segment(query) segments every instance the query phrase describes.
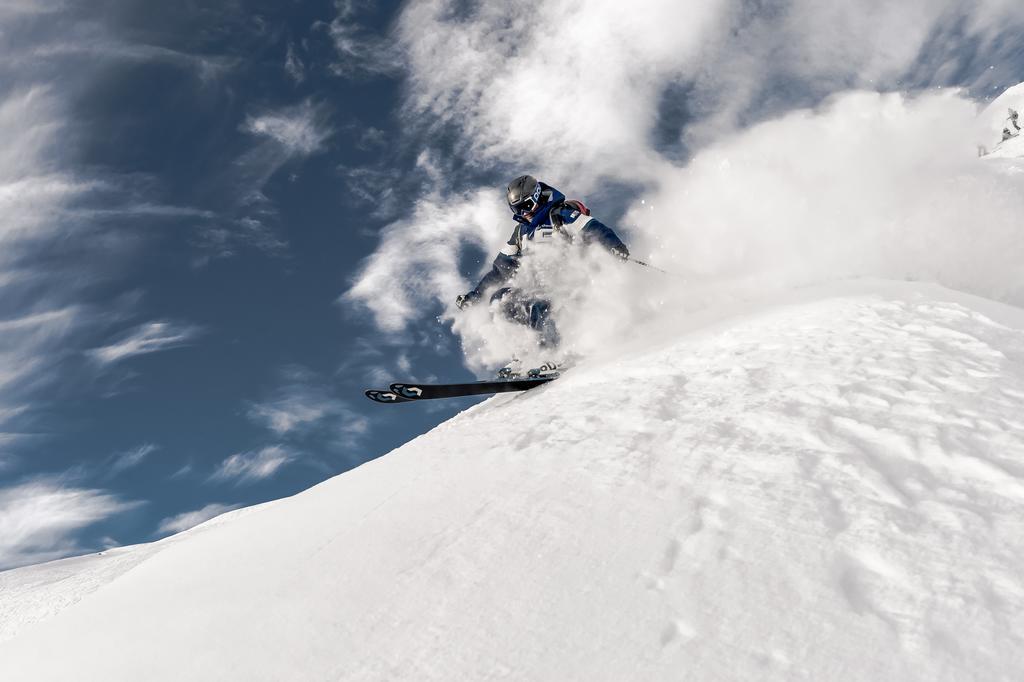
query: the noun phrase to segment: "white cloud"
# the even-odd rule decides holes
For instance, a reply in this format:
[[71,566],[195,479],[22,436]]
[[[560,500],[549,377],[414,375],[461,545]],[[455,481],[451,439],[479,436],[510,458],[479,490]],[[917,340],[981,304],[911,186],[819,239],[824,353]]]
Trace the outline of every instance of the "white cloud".
[[274,475],[278,469],[297,458],[293,453],[281,446],[275,445],[255,451],[234,454],[224,459],[215,473],[211,476],[211,480],[232,481],[239,483],[250,483],[265,479]]
[[[0,148],[0,390],[0,426],[28,410],[31,391],[58,379],[54,369],[67,354],[63,349],[69,339],[86,321],[81,308],[63,302],[66,298],[48,291],[42,284],[47,275],[25,266],[26,257],[40,244],[68,228],[60,216],[69,203],[94,188],[96,184],[60,170],[54,141],[66,135],[63,106],[51,88],[29,87],[10,91],[0,101],[0,129],[5,130],[5,143]],[[31,297],[18,293],[31,283],[35,288]]]
[[[60,229],[60,222],[54,219],[68,202],[95,187],[95,183],[59,171],[54,140],[66,135],[63,106],[50,88],[35,86],[9,93],[0,103],[0,129],[7,131],[4,144],[0,150],[0,242],[10,246],[13,240],[38,239]],[[1,254],[0,265],[5,265],[6,254]]]
[[139,326],[115,343],[91,350],[90,355],[100,363],[107,364],[120,361],[130,357],[176,348],[191,342],[199,334],[196,327],[161,321],[147,323]]
[[401,60],[393,42],[388,37],[372,33],[358,21],[358,16],[363,7],[373,3],[351,0],[337,0],[335,4],[337,12],[336,18],[328,24],[318,23],[315,28],[325,28],[333,43],[340,60],[330,65],[332,73],[344,77],[353,77],[365,74],[376,74],[392,72],[400,68]]
[[460,9],[451,0],[430,0],[406,6],[395,35],[405,54],[409,71],[408,120],[418,130],[435,130],[439,122],[458,130],[461,151],[468,161],[482,165],[522,163],[547,176],[571,177],[586,191],[601,177],[642,182],[658,169],[660,160],[650,141],[662,98],[671,86],[683,84],[691,123],[686,134],[702,144],[729,132],[750,109],[773,114],[812,98],[854,87],[896,88],[933,82],[941,83],[980,48],[1010,60],[1015,56],[1015,39],[1024,25],[1024,11],[1003,0],[966,3],[959,0],[913,0],[897,3],[875,0],[855,5],[804,0],[765,4],[727,2],[681,3],[674,0],[638,0],[625,12],[620,1],[596,0],[582,4],[571,0],[519,3],[514,13],[501,4],[483,3]]
[[[87,333],[90,337],[124,310],[97,310],[83,303],[82,294],[98,276],[116,281],[120,256],[140,244],[141,233],[109,230],[110,217],[154,217],[190,215],[210,219],[210,213],[148,201],[151,178],[103,176],[97,169],[81,167],[77,152],[90,129],[73,112],[75,88],[88,86],[100,71],[95,60],[81,59],[83,49],[123,57],[148,61],[188,61],[187,57],[162,48],[113,44],[103,34],[103,24],[66,13],[67,0],[0,1],[0,81],[0,128],[4,133],[4,144],[0,146],[0,397],[0,429],[36,431],[40,390],[72,376],[67,361],[81,359]],[[130,308],[129,296],[108,303]],[[67,265],[71,253],[80,255],[73,265]],[[102,260],[91,257],[102,252]]]
[[118,454],[114,455],[108,469],[109,475],[113,476],[126,470],[137,466],[143,462],[149,455],[159,449],[157,445],[147,443]]
[[82,36],[69,40],[39,46],[26,55],[26,61],[53,58],[103,58],[130,61],[163,63],[195,70],[202,81],[209,81],[219,76],[234,65],[233,61],[226,58],[191,54],[174,50],[161,46],[136,43],[124,43],[98,33],[90,40],[81,40]]
[[58,379],[55,369],[68,352],[63,347],[70,335],[82,325],[82,312],[73,307],[30,313],[12,319],[0,320],[0,428],[26,413],[30,406],[30,394]]
[[[186,53],[160,45],[135,42],[125,42],[117,31],[112,31],[107,22],[94,18],[72,18],[74,13],[67,11],[68,0],[34,0],[23,2],[16,0],[5,0],[0,7],[0,21],[7,19],[30,19],[19,25],[11,24],[7,31],[0,25],[0,48],[4,48],[4,58],[0,66],[11,66],[23,73],[32,71],[45,60],[57,60],[73,68],[78,67],[93,68],[99,60],[115,60],[133,62],[160,63],[193,70],[204,81],[212,80],[234,66],[239,60],[228,57]],[[5,34],[15,33],[19,34],[18,39],[4,42]],[[56,16],[38,20],[38,15],[53,12]]]
[[104,208],[78,208],[68,212],[70,215],[90,217],[106,217],[110,216],[125,217],[190,217],[211,220],[217,217],[216,212],[188,207],[157,204],[144,202]]
[[252,403],[247,412],[250,419],[264,426],[278,436],[302,436],[314,429],[333,432],[342,445],[352,445],[355,438],[365,433],[369,427],[368,419],[356,412],[345,402],[333,396],[327,388],[319,384],[315,376],[303,367],[292,365],[282,370],[283,382],[267,399]]
[[323,143],[331,136],[332,132],[325,122],[323,112],[307,100],[296,106],[247,118],[242,129],[252,134],[267,137],[279,144],[289,156],[302,156],[309,155],[321,150]]
[[254,404],[249,411],[250,418],[263,423],[271,430],[280,435],[290,432],[301,426],[315,423],[324,417],[328,412],[328,408],[322,404],[318,404],[306,396],[293,394],[281,397],[271,402]]
[[546,174],[591,178],[615,172],[608,164],[628,160],[630,173],[642,172],[651,162],[647,138],[663,86],[692,72],[706,35],[714,31],[726,2],[680,3],[674,0],[640,0],[624,12],[621,2],[599,0],[582,5],[570,1],[520,3],[512,13],[506,5],[487,3],[476,5],[463,17],[450,3],[436,0],[408,5],[399,22],[397,36],[406,53],[410,72],[408,110],[410,122],[421,127],[443,122],[461,131],[460,148],[476,164],[527,162]]
[[224,513],[237,509],[240,505],[228,505],[217,503],[211,503],[195,511],[187,512],[163,519],[160,523],[157,532],[161,534],[172,534],[184,531],[203,523]]
[[112,494],[101,490],[66,487],[52,478],[37,478],[24,483],[0,489],[0,569],[41,562],[86,551],[73,537],[76,532],[104,519],[137,507],[139,502],[124,501]]
[[232,257],[243,247],[255,248],[271,255],[280,256],[287,253],[287,242],[275,234],[274,225],[277,220],[277,209],[263,191],[267,183],[285,164],[323,151],[333,132],[328,122],[328,110],[307,100],[294,106],[249,115],[239,128],[254,137],[254,144],[233,162],[223,181],[230,186],[228,193],[235,199],[234,218],[229,222],[207,225],[201,230],[197,244],[205,254],[194,263],[202,266],[212,258]]

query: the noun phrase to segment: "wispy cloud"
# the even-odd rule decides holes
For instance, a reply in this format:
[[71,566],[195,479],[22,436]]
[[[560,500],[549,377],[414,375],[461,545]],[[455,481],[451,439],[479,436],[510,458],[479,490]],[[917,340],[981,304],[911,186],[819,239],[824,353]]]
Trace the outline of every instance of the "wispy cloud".
[[[7,131],[6,142],[0,149],[0,224],[0,239],[38,239],[61,229],[61,223],[52,219],[67,203],[96,187],[95,182],[60,170],[54,140],[64,133],[65,124],[63,104],[50,87],[34,86],[9,93],[0,103],[0,128]],[[0,265],[6,259],[0,256]]]
[[83,312],[74,306],[59,309],[30,313],[0,321],[0,433],[11,442],[21,439],[17,427],[11,427],[31,411],[34,394],[58,380],[60,363],[70,353],[66,347],[70,336],[84,325]]
[[325,122],[322,110],[308,100],[296,106],[248,117],[243,125],[245,131],[255,135],[266,137],[278,143],[288,156],[298,156],[309,155],[321,150],[324,142],[331,136],[332,132]]
[[196,327],[160,321],[147,323],[134,329],[115,343],[91,350],[89,355],[102,364],[109,364],[136,356],[175,348],[188,344],[198,335],[199,331]]
[[201,524],[222,514],[240,508],[238,504],[230,505],[218,503],[211,503],[197,510],[183,513],[163,519],[158,526],[157,534],[168,534],[179,533]]
[[[5,86],[0,94],[0,129],[5,130],[5,142],[0,148],[0,328],[0,423],[17,422],[12,430],[30,428],[43,389],[69,375],[66,363],[80,361],[86,339],[111,320],[110,314],[98,314],[82,301],[83,286],[99,276],[113,277],[119,255],[139,242],[136,236],[124,239],[108,229],[108,216],[143,217],[201,215],[200,211],[163,205],[130,188],[121,187],[117,178],[100,177],[95,170],[79,167],[69,151],[79,147],[85,128],[73,115],[64,79],[81,84],[96,74],[91,63],[55,49],[49,56],[63,66],[59,71],[32,58],[20,63],[15,45],[33,45],[59,33],[72,42],[66,14],[54,15],[55,22],[40,13],[67,7],[65,2],[6,2],[0,13],[0,68]],[[51,256],[53,251],[81,252],[72,279],[67,276],[72,266]],[[104,271],[100,272],[90,263],[89,250],[102,242]],[[14,30],[30,34],[10,40]],[[61,240],[62,249],[53,249],[54,240]],[[158,58],[153,53],[140,58]]]
[[335,2],[337,14],[330,23],[319,22],[315,27],[325,29],[332,41],[339,59],[330,65],[331,71],[336,75],[344,77],[355,77],[394,72],[401,68],[401,54],[389,37],[372,32],[358,20],[361,11],[372,3],[359,0],[339,0]]
[[32,50],[28,57],[34,59],[80,57],[102,58],[132,61],[162,63],[195,70],[199,77],[205,81],[212,80],[234,66],[234,60],[215,56],[191,54],[160,46],[135,43],[125,43],[98,34],[94,40],[85,41],[79,40],[64,41],[41,46]]
[[225,193],[233,198],[234,205],[227,210],[228,218],[201,227],[195,244],[203,254],[193,262],[198,266],[204,265],[214,258],[230,258],[244,249],[253,248],[273,256],[287,255],[288,243],[275,229],[279,214],[272,201],[263,190],[273,176],[287,164],[324,151],[333,131],[328,122],[328,109],[309,100],[292,106],[251,113],[240,125],[240,130],[252,136],[255,142],[231,164],[225,175],[218,182],[227,186]]
[[400,379],[423,381],[437,380],[436,376],[417,372],[414,358],[417,351],[424,351],[433,357],[449,355],[451,351],[447,335],[431,335],[415,333],[386,344],[379,338],[369,337],[357,337],[351,341],[351,347],[345,359],[336,370],[337,376],[360,376],[367,386],[386,386],[391,382]]
[[123,500],[113,494],[102,490],[67,487],[54,478],[35,478],[20,484],[0,489],[0,569],[40,562],[88,551],[73,537],[78,531],[102,520],[137,507],[141,502]]
[[219,467],[210,478],[215,481],[233,481],[237,484],[253,483],[273,476],[281,467],[296,459],[296,455],[285,447],[278,445],[263,447],[259,450],[234,454],[224,459]]
[[[200,248],[203,254],[193,262],[197,265],[204,265],[212,258],[229,258],[238,254],[242,249],[253,248],[273,256],[280,256],[286,253],[288,245],[272,228],[263,222],[264,216],[260,218],[245,217],[232,221],[229,226],[213,225],[200,230],[194,244]],[[274,214],[269,208],[266,213]]]
[[305,67],[301,59],[298,55],[295,49],[294,43],[289,42],[287,49],[284,68],[286,72],[296,84],[301,84],[305,79]]
[[347,403],[333,396],[327,388],[319,383],[314,375],[303,367],[293,365],[282,369],[282,383],[267,399],[249,404],[248,417],[279,436],[301,437],[316,428],[325,426],[329,437],[343,445],[351,445],[357,437],[367,432],[370,423],[367,419],[353,410]]
[[151,454],[159,449],[155,444],[147,443],[118,454],[114,455],[111,460],[108,469],[108,475],[113,476],[139,465]]
[[237,63],[239,59],[217,55],[196,54],[138,40],[124,40],[125,31],[114,29],[109,20],[94,13],[81,16],[73,5],[65,0],[32,0],[28,3],[17,0],[5,0],[0,10],[0,20],[6,19],[5,15],[34,19],[31,15],[54,13],[56,17],[26,22],[16,28],[32,37],[30,40],[10,40],[3,61],[23,71],[28,71],[46,60],[55,60],[81,68],[84,62],[90,62],[85,68],[95,68],[96,63],[105,60],[132,62],[157,63],[193,70],[202,80],[207,81],[225,73]]
[[0,387],[32,381],[37,384],[44,379],[36,373],[50,364],[55,360],[44,352],[48,350],[56,353],[55,349],[80,322],[81,311],[72,307],[27,314],[20,317],[0,321],[0,366]]
[[393,168],[388,169],[364,167],[356,168],[338,168],[345,182],[349,197],[364,205],[371,211],[370,215],[382,219],[393,218],[401,212],[401,197],[404,193],[399,189],[402,172]]
[[66,211],[68,215],[80,217],[121,217],[132,218],[143,217],[174,218],[191,217],[211,220],[216,218],[217,214],[212,211],[182,206],[165,205],[145,202],[141,203],[120,205],[101,208],[76,208]]
[[60,378],[59,367],[69,354],[68,343],[92,321],[80,305],[75,305],[65,280],[57,285],[54,277],[35,263],[35,256],[54,239],[70,235],[70,225],[62,217],[71,204],[95,189],[98,183],[64,169],[57,140],[69,137],[65,105],[54,87],[34,86],[17,87],[0,94],[0,129],[5,130],[5,143],[0,146],[0,390],[0,428],[8,427],[20,417],[28,420],[37,392]]
[[251,419],[265,424],[267,428],[280,435],[285,434],[305,425],[314,424],[325,416],[329,410],[327,406],[313,401],[312,396],[298,394],[284,396],[270,402],[254,404],[250,409],[248,414]]

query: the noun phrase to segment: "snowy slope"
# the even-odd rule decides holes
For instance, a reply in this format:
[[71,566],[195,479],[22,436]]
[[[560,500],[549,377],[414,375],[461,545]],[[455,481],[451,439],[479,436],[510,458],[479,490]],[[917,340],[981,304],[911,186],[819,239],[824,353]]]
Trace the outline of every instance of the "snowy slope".
[[259,509],[262,505],[255,506],[226,513],[191,529],[188,533],[181,533],[150,544],[112,548],[98,553],[52,561],[45,564],[0,572],[0,642],[10,639],[32,624],[50,618],[121,575],[166,547],[226,522]]
[[[635,340],[632,357],[582,364],[557,382],[527,394],[493,398],[375,461],[297,495],[183,534],[63,609],[26,625],[0,648],[2,680],[797,680],[1020,680],[1024,669],[1024,312],[929,285],[868,283],[806,291],[776,305]],[[18,609],[16,588],[48,568],[42,565],[5,573],[0,615]]]

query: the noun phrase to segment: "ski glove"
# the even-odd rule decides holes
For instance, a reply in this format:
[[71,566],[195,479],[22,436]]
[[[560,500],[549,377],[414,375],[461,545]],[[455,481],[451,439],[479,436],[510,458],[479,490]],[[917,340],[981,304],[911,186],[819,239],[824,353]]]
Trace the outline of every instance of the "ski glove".
[[481,296],[479,292],[474,290],[463,295],[459,295],[456,299],[456,305],[460,310],[464,310],[474,304]]

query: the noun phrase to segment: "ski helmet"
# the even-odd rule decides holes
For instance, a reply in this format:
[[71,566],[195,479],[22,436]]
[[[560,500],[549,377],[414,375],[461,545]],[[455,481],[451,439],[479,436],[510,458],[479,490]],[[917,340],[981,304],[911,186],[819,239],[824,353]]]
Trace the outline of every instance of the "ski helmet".
[[516,216],[529,217],[537,210],[541,202],[542,186],[532,175],[522,175],[511,181],[507,189],[507,199],[509,207]]

